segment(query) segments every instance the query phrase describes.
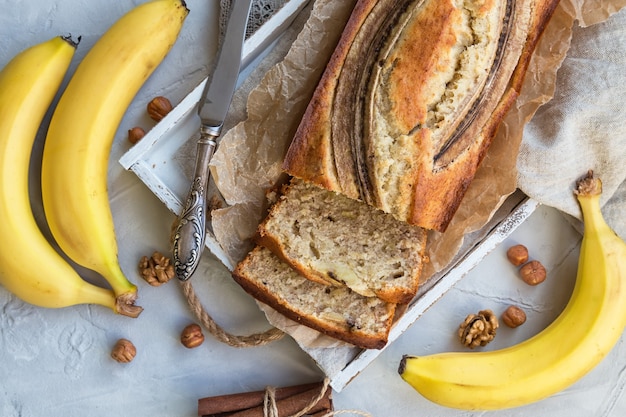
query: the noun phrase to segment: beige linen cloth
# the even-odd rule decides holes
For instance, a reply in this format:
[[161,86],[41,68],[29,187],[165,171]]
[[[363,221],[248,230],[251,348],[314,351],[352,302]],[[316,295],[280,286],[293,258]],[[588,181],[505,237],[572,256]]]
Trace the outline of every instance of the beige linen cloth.
[[[553,207],[580,219],[580,209],[571,191],[574,187],[576,179],[592,169],[603,182],[603,211],[608,222],[621,237],[626,239],[626,9],[600,23],[593,24],[595,20],[604,19],[604,13],[594,17],[592,12],[587,12],[588,18],[574,24],[571,46],[557,74],[556,85],[553,99],[541,107],[525,128],[517,162],[518,178],[518,187],[531,197],[546,205]],[[624,6],[615,1],[606,3],[617,8]],[[593,2],[586,2],[590,11],[594,10]]]

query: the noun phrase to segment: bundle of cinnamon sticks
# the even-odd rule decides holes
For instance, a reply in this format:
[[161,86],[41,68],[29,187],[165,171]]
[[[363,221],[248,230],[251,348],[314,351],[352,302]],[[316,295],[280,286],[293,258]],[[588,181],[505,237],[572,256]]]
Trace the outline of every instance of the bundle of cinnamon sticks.
[[[287,417],[298,413],[312,405],[306,415],[313,417],[321,417],[333,410],[332,397],[332,389],[320,382],[279,388],[274,389],[271,396],[278,412],[278,417]],[[268,394],[268,390],[232,394],[208,397],[198,400],[198,415],[204,417],[265,417],[265,403]],[[325,391],[319,400],[315,401],[323,390]]]

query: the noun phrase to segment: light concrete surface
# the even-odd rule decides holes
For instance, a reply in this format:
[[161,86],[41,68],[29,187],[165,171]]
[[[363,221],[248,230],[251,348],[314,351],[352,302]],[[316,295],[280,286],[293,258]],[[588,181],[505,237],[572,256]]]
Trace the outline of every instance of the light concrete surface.
[[[258,348],[231,348],[209,337],[199,349],[187,350],[178,341],[180,330],[193,319],[176,281],[157,288],[140,281],[137,271],[138,258],[159,249],[167,254],[172,215],[133,173],[124,171],[116,161],[129,149],[125,131],[135,125],[150,127],[151,122],[144,113],[145,104],[156,95],[166,95],[176,104],[205,77],[216,31],[215,18],[218,2],[187,0],[191,13],[173,50],[136,96],[120,126],[111,155],[109,178],[112,207],[119,239],[121,268],[139,285],[139,303],[146,309],[138,319],[117,316],[98,306],[79,306],[52,311],[25,304],[0,287],[0,415],[7,417],[62,416],[195,416],[199,397],[261,389],[267,385],[282,386],[314,381],[324,377],[311,359],[289,338]],[[335,410],[359,410],[375,417],[416,416],[612,416],[626,416],[625,384],[626,348],[623,337],[611,353],[597,368],[567,390],[533,405],[497,412],[470,412],[447,409],[428,402],[399,378],[396,370],[402,354],[424,354],[460,348],[453,334],[465,315],[488,307],[499,313],[511,302],[524,306],[529,316],[527,324],[515,330],[502,329],[487,350],[508,345],[532,335],[550,322],[566,302],[574,280],[580,236],[560,213],[548,207],[540,207],[526,222],[434,306],[340,393],[334,395]],[[25,47],[58,35],[83,36],[73,67],[108,26],[140,1],[95,2],[84,0],[50,0],[38,2],[0,0],[0,67]],[[204,256],[196,286],[202,300],[217,293],[208,309],[218,323],[232,332],[242,334],[267,329],[267,323],[254,302],[231,280],[228,271],[210,256]],[[507,246],[514,243],[526,243],[534,257],[543,261],[550,272],[547,282],[532,288],[521,283],[503,257]],[[109,358],[110,347],[122,336],[136,343],[138,354],[133,363],[122,365]],[[40,213],[37,195],[33,195],[36,213]],[[40,136],[35,151],[35,161],[42,144]]]

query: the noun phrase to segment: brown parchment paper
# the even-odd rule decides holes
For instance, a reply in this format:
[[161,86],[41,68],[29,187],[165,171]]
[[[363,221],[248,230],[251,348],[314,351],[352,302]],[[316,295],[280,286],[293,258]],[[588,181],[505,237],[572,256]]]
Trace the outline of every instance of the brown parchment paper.
[[[261,76],[257,84],[249,93],[246,104],[247,116],[225,134],[211,163],[212,175],[228,206],[213,212],[212,225],[216,237],[234,264],[243,258],[252,245],[249,240],[264,215],[266,204],[266,193],[283,175],[281,169],[283,158],[304,111],[354,5],[355,1],[316,0],[310,10],[308,18],[282,59]],[[626,0],[613,1],[599,0],[562,0],[542,37],[529,68],[521,95],[503,122],[462,203],[445,233],[430,232],[428,250],[430,261],[421,278],[426,281],[436,272],[444,268],[457,253],[463,242],[464,236],[483,227],[504,200],[517,189],[516,161],[524,127],[540,106],[549,101],[553,96],[557,71],[564,59],[570,45],[574,21],[584,26],[601,22],[626,4]],[[332,347],[341,343],[296,324],[261,305],[272,324],[287,332],[305,347]]]

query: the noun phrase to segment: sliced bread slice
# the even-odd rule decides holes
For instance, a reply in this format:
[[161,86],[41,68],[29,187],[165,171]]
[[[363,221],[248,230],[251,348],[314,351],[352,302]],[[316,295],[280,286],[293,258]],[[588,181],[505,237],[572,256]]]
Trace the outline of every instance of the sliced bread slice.
[[364,297],[346,287],[334,287],[320,284],[303,277],[266,248],[257,245],[236,267],[233,273],[233,278],[249,294],[295,322],[309,327],[329,336],[365,349],[380,349],[386,344],[396,308],[395,304],[385,302],[375,297]]
[[375,296],[392,303],[407,303],[414,297],[417,291],[422,268],[426,242],[426,230],[398,220],[394,216],[364,203],[304,181],[293,179],[290,184],[283,187],[283,191],[277,202],[273,204],[268,215],[259,227],[257,242],[267,247],[307,278],[322,283],[333,285],[345,285],[360,294],[368,297]]

